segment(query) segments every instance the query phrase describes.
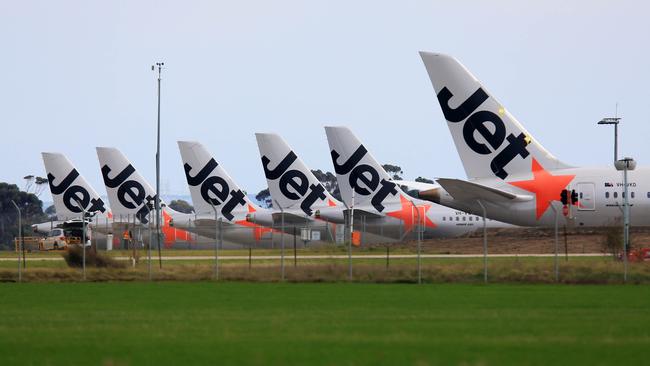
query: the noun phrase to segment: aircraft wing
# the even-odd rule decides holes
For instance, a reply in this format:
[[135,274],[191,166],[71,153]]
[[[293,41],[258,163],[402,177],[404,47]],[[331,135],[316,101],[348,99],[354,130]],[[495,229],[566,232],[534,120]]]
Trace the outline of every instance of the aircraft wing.
[[472,204],[479,200],[496,203],[502,203],[514,201],[525,201],[532,200],[534,196],[528,195],[520,195],[491,187],[463,180],[444,178],[440,178],[436,180],[455,200],[467,202],[468,204]]
[[310,220],[309,216],[302,215],[296,212],[286,211],[284,213],[277,211],[272,214],[274,223],[280,223],[284,214],[284,219],[285,225],[290,224],[303,224]]

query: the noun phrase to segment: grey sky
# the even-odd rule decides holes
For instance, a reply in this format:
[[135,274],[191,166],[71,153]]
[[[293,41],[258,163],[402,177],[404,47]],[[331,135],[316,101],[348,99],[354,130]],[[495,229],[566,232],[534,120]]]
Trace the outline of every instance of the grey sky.
[[381,162],[401,164],[409,177],[465,176],[419,55],[418,50],[444,52],[458,57],[545,147],[561,159],[578,165],[606,165],[612,161],[612,130],[594,125],[601,117],[613,114],[616,101],[624,119],[621,131],[621,153],[633,156],[645,166],[650,132],[648,105],[650,25],[646,1],[546,1],[535,4],[527,1],[141,1],[1,1],[0,6],[0,43],[4,50],[0,62],[0,117],[3,139],[0,149],[0,180],[22,184],[22,176],[30,173],[44,175],[40,151],[63,151],[102,195],[104,191],[94,146],[120,147],[152,183],[154,179],[155,76],[149,65],[164,60],[162,124],[162,183],[172,193],[188,193],[176,143],[179,138],[204,142],[244,190],[255,192],[266,186],[253,132],[276,132],[282,135],[310,167],[332,170],[323,125],[349,125]]

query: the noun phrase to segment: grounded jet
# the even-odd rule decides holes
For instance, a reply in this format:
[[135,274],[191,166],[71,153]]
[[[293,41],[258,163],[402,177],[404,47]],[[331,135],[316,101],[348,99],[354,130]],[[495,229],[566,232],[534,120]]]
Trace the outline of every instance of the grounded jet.
[[[568,226],[605,226],[619,223],[622,216],[623,189],[622,174],[613,167],[573,167],[559,160],[548,152],[481,84],[469,71],[454,58],[444,54],[420,52],[467,175],[468,180],[441,178],[436,181],[442,186],[420,191],[420,197],[454,208],[481,215],[480,203],[484,205],[490,218],[525,226],[554,226],[555,214],[552,205],[554,201],[561,201]],[[650,213],[650,169],[640,168],[628,173],[632,225],[648,226]]]
[[[335,241],[336,223],[344,223],[343,215],[344,205],[330,194],[323,185],[289,146],[283,138],[276,134],[270,133],[256,133],[256,137],[262,164],[270,193],[274,203],[276,223],[280,220],[281,213],[277,212],[281,207],[284,214],[285,226],[293,228],[302,227],[320,231],[321,240]],[[319,217],[322,211],[337,212],[333,220],[329,222]]]
[[[47,232],[53,227],[75,227],[80,230],[82,210],[77,201],[87,210],[89,233],[95,231],[102,234],[115,233],[120,233],[126,228],[131,228],[135,218],[126,214],[114,215],[110,209],[106,207],[99,195],[76,169],[67,157],[59,153],[42,153],[44,163],[48,178],[49,185],[53,198],[58,219],[65,220],[60,222],[39,224],[36,229],[41,232]],[[165,235],[165,244],[169,246],[178,241],[191,241],[191,237],[181,230],[176,229],[170,226],[170,219],[163,222],[162,230]]]
[[[254,242],[259,244],[262,239],[271,239],[273,220],[272,212],[253,203],[203,145],[197,142],[177,141],[182,158],[185,173],[197,217],[195,223],[197,230],[204,236],[215,237],[215,217],[214,210],[217,209],[217,219],[221,218],[224,232],[223,237],[228,240],[238,243],[250,244]],[[252,215],[256,218],[255,222],[249,219]]]
[[105,234],[112,231],[112,225],[109,229],[108,220],[112,218],[112,214],[98,194],[76,169],[65,155],[58,153],[51,153],[43,152],[42,156],[58,220],[32,225],[36,232],[48,232],[54,228],[63,226],[78,227],[83,224],[81,218],[85,209],[88,225],[94,225],[97,230]]
[[[397,236],[402,239],[416,228],[419,223],[426,237],[447,237],[463,235],[483,227],[481,218],[418,199],[411,198],[398,186],[358,139],[347,127],[325,127],[333,163],[342,197],[347,206],[354,207],[355,225],[362,223],[381,230],[380,235]],[[506,227],[510,225],[488,220],[487,227]],[[321,212],[321,216],[327,217],[328,212]],[[357,217],[363,218],[357,222]]]
[[[155,191],[135,169],[125,156],[118,149],[106,147],[96,147],[102,175],[107,191],[109,201],[116,222],[129,222],[133,224],[138,222],[144,225],[153,224],[155,212],[152,208],[150,213],[148,206],[155,200]],[[165,246],[170,247],[178,241],[187,242],[192,242],[193,238],[190,232],[192,215],[180,213],[168,207],[161,200],[161,229],[163,233]]]

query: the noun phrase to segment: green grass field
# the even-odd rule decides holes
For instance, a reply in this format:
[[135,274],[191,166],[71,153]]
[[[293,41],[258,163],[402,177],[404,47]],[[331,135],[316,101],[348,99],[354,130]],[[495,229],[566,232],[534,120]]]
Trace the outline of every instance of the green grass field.
[[650,346],[650,286],[494,285],[333,284],[229,283],[195,282],[123,283],[41,283],[0,285],[0,358],[2,365],[90,364],[103,365],[182,364],[285,364],[308,365],[314,364],[517,365],[581,364],[645,364]]

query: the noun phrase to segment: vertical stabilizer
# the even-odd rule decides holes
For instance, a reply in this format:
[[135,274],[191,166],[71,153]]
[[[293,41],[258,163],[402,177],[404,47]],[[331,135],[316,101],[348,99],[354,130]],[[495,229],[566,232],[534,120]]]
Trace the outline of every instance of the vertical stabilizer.
[[276,134],[270,133],[257,133],[256,136],[262,164],[272,198],[285,209],[298,209],[308,216],[312,216],[315,210],[326,207],[335,206],[339,203],[328,191],[290,147],[283,138]]
[[393,182],[388,174],[353,133],[346,127],[325,127],[331,155],[339,186],[343,200],[348,206],[352,204],[352,190],[355,192],[354,206],[365,205],[372,205],[378,212],[383,212],[385,203],[392,202],[400,202],[400,194],[402,190]]
[[530,173],[535,161],[548,171],[570,167],[553,156],[526,131],[522,125],[489,92],[464,66],[453,57],[439,53],[419,52],[428,73],[467,175],[470,179],[495,177],[505,180],[512,174]]

